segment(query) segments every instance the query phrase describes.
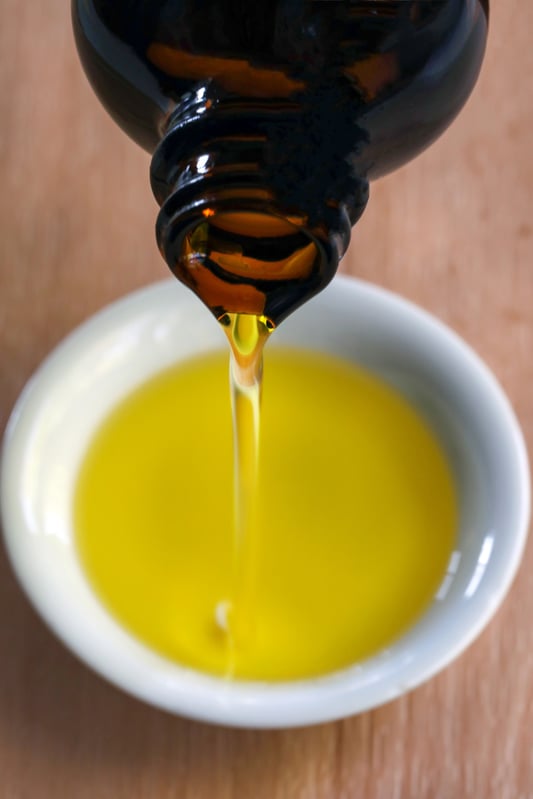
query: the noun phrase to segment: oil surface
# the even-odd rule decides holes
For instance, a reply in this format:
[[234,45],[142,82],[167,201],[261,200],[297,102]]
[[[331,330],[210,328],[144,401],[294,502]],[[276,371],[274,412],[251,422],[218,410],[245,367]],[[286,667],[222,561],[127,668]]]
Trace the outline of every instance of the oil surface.
[[184,664],[212,673],[251,679],[280,680],[323,674],[348,665],[378,651],[409,627],[427,607],[443,576],[455,538],[456,510],[453,482],[441,449],[426,425],[403,398],[374,377],[340,360],[311,353],[272,349],[269,353],[264,383],[268,398],[262,412],[258,513],[252,535],[254,553],[253,589],[243,610],[250,630],[241,645],[231,647],[215,613],[231,595],[234,553],[232,428],[230,407],[219,399],[227,395],[227,354],[221,353],[194,359],[156,377],[124,400],[107,418],[95,436],[80,470],[74,508],[80,558],[100,599],[126,628],[155,650]]

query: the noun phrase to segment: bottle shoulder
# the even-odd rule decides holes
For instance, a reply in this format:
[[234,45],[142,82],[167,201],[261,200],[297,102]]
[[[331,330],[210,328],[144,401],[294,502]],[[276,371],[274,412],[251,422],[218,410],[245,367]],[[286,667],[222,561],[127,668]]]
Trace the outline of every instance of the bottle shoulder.
[[289,101],[301,107],[305,122],[296,135],[320,138],[323,152],[333,150],[373,178],[404,164],[431,143],[455,117],[474,85],[482,60],[487,29],[486,0],[342,0],[305,0],[297,5],[287,0],[261,0],[244,4],[235,0],[113,0],[72,0],[73,25],[80,57],[92,86],[111,115],[132,138],[150,152],[155,149],[185,99],[206,83],[214,84],[216,95],[233,98],[235,106],[257,103],[270,104],[272,109]]

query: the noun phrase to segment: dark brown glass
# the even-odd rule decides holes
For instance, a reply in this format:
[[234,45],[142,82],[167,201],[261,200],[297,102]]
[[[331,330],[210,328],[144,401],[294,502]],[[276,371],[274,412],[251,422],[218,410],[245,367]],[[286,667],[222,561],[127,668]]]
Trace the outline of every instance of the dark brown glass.
[[484,54],[488,20],[487,0],[115,0],[72,0],[75,39],[87,75],[104,106],[129,135],[153,154],[151,169],[152,188],[160,207],[156,233],[162,254],[177,277],[192,288],[219,319],[228,311],[266,315],[272,327],[331,280],[347,247],[351,229],[367,205],[368,182],[407,162],[433,142],[457,115],[475,84]]

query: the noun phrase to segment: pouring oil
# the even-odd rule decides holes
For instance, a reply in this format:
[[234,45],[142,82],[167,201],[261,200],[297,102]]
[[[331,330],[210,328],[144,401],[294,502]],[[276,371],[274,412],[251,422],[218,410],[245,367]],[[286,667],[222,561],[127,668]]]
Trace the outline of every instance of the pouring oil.
[[229,653],[228,673],[233,673],[233,661],[237,649],[248,644],[253,634],[253,619],[252,612],[257,571],[258,527],[257,516],[261,389],[263,347],[273,327],[272,322],[266,318],[250,314],[232,314],[226,313],[219,320],[225,329],[230,346],[230,391],[232,415],[234,475],[234,532],[232,586],[230,598],[217,606],[216,617],[221,629],[226,633]]
[[[238,570],[248,577],[235,580],[233,511],[232,426],[227,390],[227,354],[219,353],[190,360],[156,377],[131,394],[110,414],[92,441],[80,472],[74,506],[80,558],[101,600],[124,627],[150,647],[180,663],[214,674],[261,680],[295,679],[329,673],[375,653],[405,631],[426,609],[441,582],[454,544],[457,516],[453,482],[444,453],[424,421],[400,395],[372,375],[330,355],[273,349],[269,353],[266,375],[268,398],[262,409],[259,451],[253,406],[246,397],[241,434],[247,460],[258,463],[257,506],[240,509],[247,526],[246,544],[237,549]],[[267,335],[259,326],[240,333],[245,341],[260,340]]]

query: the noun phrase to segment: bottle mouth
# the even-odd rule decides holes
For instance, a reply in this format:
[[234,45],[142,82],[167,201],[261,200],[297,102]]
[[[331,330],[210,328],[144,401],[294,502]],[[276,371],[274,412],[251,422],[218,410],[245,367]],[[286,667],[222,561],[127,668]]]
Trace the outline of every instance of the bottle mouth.
[[214,202],[182,210],[171,222],[158,227],[159,241],[164,256],[175,275],[195,292],[219,320],[227,314],[253,314],[266,317],[270,327],[274,327],[295,308],[322,288],[334,275],[339,257],[328,243],[327,237],[323,240],[305,226],[303,219],[285,215],[267,202],[258,203],[249,198],[245,205],[224,202],[219,198]]
[[368,183],[351,171],[345,162],[342,181],[323,182],[322,173],[329,175],[327,167],[314,176],[312,153],[303,156],[306,169],[300,170],[292,164],[293,150],[285,151],[282,140],[284,131],[291,133],[293,145],[301,133],[301,108],[296,104],[280,107],[270,104],[236,107],[234,102],[208,98],[208,87],[191,100],[192,106],[175,119],[153,156],[150,173],[154,194],[160,206],[156,229],[159,248],[171,270],[200,297],[218,319],[226,313],[244,313],[264,315],[275,325],[331,281],[350,240],[351,227],[364,210],[368,196]]

